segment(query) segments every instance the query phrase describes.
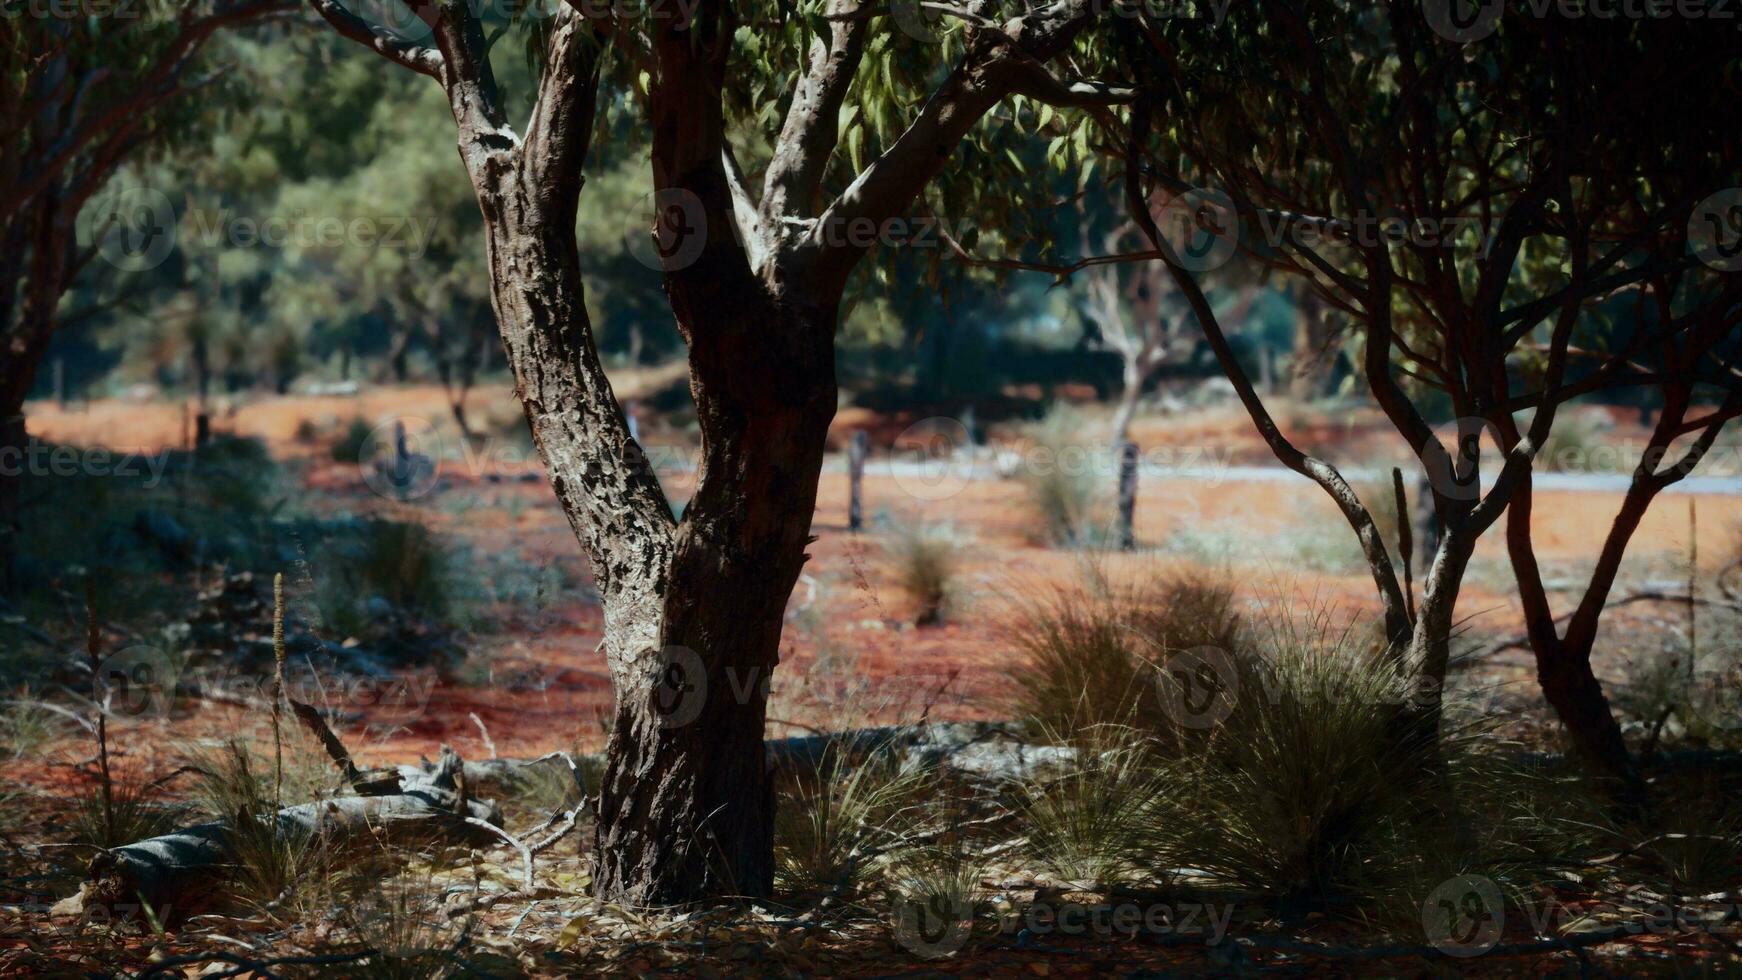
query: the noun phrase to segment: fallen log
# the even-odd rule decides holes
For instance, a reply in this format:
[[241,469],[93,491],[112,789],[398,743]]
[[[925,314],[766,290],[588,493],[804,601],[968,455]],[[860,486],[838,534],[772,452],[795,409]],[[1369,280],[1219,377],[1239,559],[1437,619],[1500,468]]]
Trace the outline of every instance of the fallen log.
[[[413,779],[403,780],[400,792],[391,795],[351,796],[284,807],[270,817],[239,815],[236,819],[272,820],[278,834],[288,839],[320,839],[321,846],[336,847],[366,838],[391,843],[440,842],[487,846],[496,843],[495,835],[473,821],[493,826],[501,823],[499,809],[489,801],[466,798],[455,779],[465,763],[450,750],[439,765]],[[209,892],[233,862],[234,819],[223,819],[181,829],[172,833],[103,851],[94,858],[77,893],[53,906],[51,916],[82,916],[96,910],[143,904],[159,919],[180,918],[195,904],[192,900]]]
[[[936,766],[991,780],[1025,780],[1039,770],[1069,763],[1075,751],[1068,747],[1034,744],[1015,724],[1003,722],[934,722],[914,725],[880,727],[766,740],[765,751],[768,765],[790,772],[812,773],[842,753],[852,756],[887,754],[901,764]],[[464,779],[469,787],[497,791],[512,791],[538,765],[562,766],[565,757],[555,754],[536,759],[489,759],[464,762]],[[402,780],[428,779],[436,765],[425,759],[421,764],[402,764],[396,770]],[[586,769],[604,765],[603,753],[574,756],[574,763]]]

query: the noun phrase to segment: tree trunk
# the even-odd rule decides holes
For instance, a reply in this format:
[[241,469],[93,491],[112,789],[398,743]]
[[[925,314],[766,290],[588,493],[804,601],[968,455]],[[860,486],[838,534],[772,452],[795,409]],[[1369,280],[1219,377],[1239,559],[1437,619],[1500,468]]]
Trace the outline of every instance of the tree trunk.
[[1118,547],[1123,551],[1133,551],[1136,547],[1134,518],[1137,490],[1139,455],[1138,448],[1135,443],[1127,441],[1119,446],[1118,491]]
[[19,512],[21,487],[29,451],[24,406],[47,354],[57,322],[57,312],[68,274],[69,248],[67,230],[56,195],[46,194],[16,221],[26,222],[15,241],[29,241],[27,259],[5,264],[9,276],[23,268],[24,280],[0,282],[5,297],[0,306],[7,316],[0,326],[4,331],[4,360],[0,362],[0,595],[14,596],[24,584],[18,579],[17,562],[21,524]]
[[704,439],[698,488],[677,531],[662,600],[655,676],[626,684],[619,697],[602,790],[596,853],[598,894],[638,904],[669,904],[706,896],[767,896],[773,887],[773,784],[762,750],[766,700],[776,664],[786,604],[803,565],[829,424],[837,405],[832,349],[834,305],[771,297],[755,281],[703,275],[672,289],[674,312],[691,345],[692,385]]
[[1404,662],[1409,676],[1415,684],[1411,707],[1422,726],[1421,736],[1437,738],[1454,629],[1456,605],[1462,582],[1476,543],[1461,532],[1447,531],[1422,582],[1422,593],[1416,621]]
[[1590,647],[1576,648],[1557,640],[1538,649],[1533,642],[1540,688],[1565,728],[1573,749],[1599,775],[1610,782],[1611,796],[1628,809],[1644,805],[1646,795],[1643,778],[1634,762],[1602,688],[1591,668]]
[[1307,401],[1325,396],[1328,392],[1334,358],[1329,348],[1331,337],[1323,311],[1323,303],[1312,289],[1301,287],[1294,290],[1295,310],[1295,325],[1291,360],[1290,387],[1292,396],[1298,400]]
[[1111,444],[1116,452],[1129,441],[1129,430],[1141,397],[1145,379],[1144,373],[1132,359],[1127,358],[1122,375],[1122,386],[1120,399],[1114,416]]
[[863,529],[863,475],[869,447],[869,433],[862,429],[854,432],[851,438],[849,450],[849,530],[855,532]]
[[[1589,661],[1596,636],[1594,612],[1587,627],[1581,614],[1578,631],[1570,628],[1564,640],[1558,632],[1542,581],[1532,539],[1533,487],[1528,477],[1520,485],[1508,507],[1507,544],[1526,618],[1527,634],[1536,662],[1539,686],[1567,732],[1572,747],[1596,773],[1609,781],[1616,801],[1626,809],[1636,809],[1646,804],[1646,787]],[[1636,481],[1622,506],[1591,586],[1606,597],[1608,587],[1604,567],[1620,565],[1620,553],[1614,541],[1630,538],[1649,505],[1652,494]]]
[[[828,427],[837,404],[832,343],[837,301],[777,297],[753,276],[710,273],[706,259],[682,283],[667,275],[673,310],[690,346],[692,389],[703,436],[696,494],[675,523],[646,457],[630,436],[590,337],[573,228],[573,199],[552,201],[539,195],[575,193],[576,187],[546,186],[530,163],[526,173],[483,174],[479,195],[486,216],[494,303],[508,362],[554,489],[594,568],[605,611],[605,652],[617,698],[600,799],[594,887],[600,896],[637,905],[674,904],[727,895],[765,896],[772,891],[773,786],[762,749],[766,701],[788,597],[803,565]],[[797,271],[787,281],[797,290],[806,280]]]

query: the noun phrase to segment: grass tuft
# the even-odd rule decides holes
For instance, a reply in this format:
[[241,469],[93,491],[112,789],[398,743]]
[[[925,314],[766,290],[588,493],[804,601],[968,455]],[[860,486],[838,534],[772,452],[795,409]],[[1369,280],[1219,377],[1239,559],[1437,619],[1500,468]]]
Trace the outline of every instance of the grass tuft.
[[913,607],[915,625],[934,625],[942,621],[956,597],[956,577],[961,559],[962,541],[953,529],[945,526],[916,524],[900,527],[888,549],[898,582]]

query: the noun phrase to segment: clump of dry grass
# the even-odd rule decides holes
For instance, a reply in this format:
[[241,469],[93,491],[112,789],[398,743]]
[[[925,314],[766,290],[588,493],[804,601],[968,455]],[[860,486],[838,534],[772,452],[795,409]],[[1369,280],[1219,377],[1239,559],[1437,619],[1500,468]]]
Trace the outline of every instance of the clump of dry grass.
[[1104,505],[1112,487],[1102,486],[1096,463],[1103,448],[1083,442],[1081,435],[1087,425],[1079,412],[1064,403],[1055,404],[1044,418],[1026,428],[1032,444],[1017,474],[1027,495],[1029,507],[1037,519],[1035,538],[1036,543],[1073,548],[1088,543],[1095,526],[1095,515]]
[[1061,881],[1080,882],[1099,888],[1141,878],[1154,866],[1159,810],[1167,784],[1142,733],[1123,728],[1106,727],[1079,734],[1076,763],[1063,772],[1035,780],[1016,789],[1016,807],[1028,832],[1027,853],[1046,871]]
[[961,537],[953,528],[941,525],[911,524],[900,528],[888,546],[888,554],[898,583],[912,605],[916,626],[934,625],[941,622],[957,598],[956,581],[964,545]]
[[1154,695],[1157,671],[1178,653],[1199,648],[1230,649],[1241,632],[1234,588],[1224,575],[1192,570],[1179,570],[1148,577],[1131,586],[1097,580],[1053,590],[1022,604],[1010,632],[1014,643],[1026,657],[1015,673],[1018,712],[1046,731],[1070,734],[1100,726],[1153,723],[1160,708]]
[[776,841],[777,868],[786,887],[800,891],[853,892],[867,879],[878,859],[900,845],[900,831],[912,822],[932,773],[922,767],[898,765],[874,752],[869,758],[852,759],[844,748],[835,750],[817,771],[796,780],[785,804],[777,810]]

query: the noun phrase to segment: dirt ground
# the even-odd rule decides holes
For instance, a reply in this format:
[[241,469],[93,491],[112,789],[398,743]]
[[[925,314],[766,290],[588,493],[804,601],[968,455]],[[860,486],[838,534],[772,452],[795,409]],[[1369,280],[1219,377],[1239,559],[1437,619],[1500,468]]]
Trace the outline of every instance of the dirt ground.
[[[1146,449],[1170,447],[1168,460],[1195,473],[1140,480],[1136,519],[1139,554],[1093,556],[1036,543],[1036,521],[1021,483],[980,462],[958,489],[892,473],[874,459],[865,478],[866,533],[847,531],[848,483],[844,456],[829,460],[819,488],[811,558],[790,609],[775,703],[800,727],[824,722],[848,705],[864,724],[925,712],[935,719],[1005,717],[1006,673],[1015,655],[1006,630],[1011,606],[1080,579],[1089,560],[1115,575],[1155,574],[1176,563],[1223,569],[1235,577],[1253,607],[1283,601],[1330,604],[1352,618],[1373,613],[1378,605],[1346,524],[1321,490],[1298,477],[1252,482],[1197,474],[1221,464],[1263,465],[1268,453],[1236,408],[1140,420],[1133,437]],[[261,398],[215,412],[216,430],[265,440],[276,457],[297,461],[307,509],[416,519],[485,551],[513,544],[529,564],[561,564],[578,584],[508,632],[470,637],[470,661],[488,668],[489,683],[436,682],[425,711],[372,748],[385,762],[430,755],[445,741],[475,751],[483,745],[478,718],[503,756],[596,745],[610,701],[588,568],[525,440],[512,435],[518,410],[506,388],[481,388],[472,397],[471,415],[488,434],[482,446],[466,447],[449,419],[442,390],[433,388],[368,389],[358,395]],[[1669,494],[1659,500],[1631,542],[1621,587],[1684,588],[1692,507],[1704,572],[1719,570],[1742,537],[1742,496]],[[62,408],[32,405],[30,431],[45,441],[152,452],[182,444],[188,428],[182,404],[108,401]],[[1534,539],[1562,611],[1570,610],[1620,501],[1613,492],[1538,490]],[[886,553],[894,528],[915,523],[950,526],[964,541],[959,600],[939,627],[915,628]],[[434,489],[408,504],[372,492],[357,465],[333,463],[325,449],[332,433],[355,417],[383,427],[406,418],[421,450],[441,460]],[[1523,619],[1498,531],[1483,539],[1459,607],[1471,637],[1503,637],[1521,632]],[[1382,419],[1348,412],[1337,424],[1319,419],[1289,432],[1300,443],[1334,460],[1394,458]],[[1479,663],[1470,679],[1477,688],[1502,690],[1540,717],[1527,651],[1512,650]],[[1675,620],[1682,612],[1661,604],[1613,611],[1606,637]],[[685,436],[654,424],[642,432],[657,465],[681,464],[690,456]],[[1610,642],[1598,649],[1598,672],[1613,680],[1623,675],[1625,644]],[[671,379],[654,372],[618,384],[625,405]],[[690,474],[666,467],[667,494],[679,502],[691,491]],[[861,683],[852,692],[829,688],[844,657]],[[849,408],[837,421],[837,442],[868,419]],[[807,684],[820,655],[837,668]]]

